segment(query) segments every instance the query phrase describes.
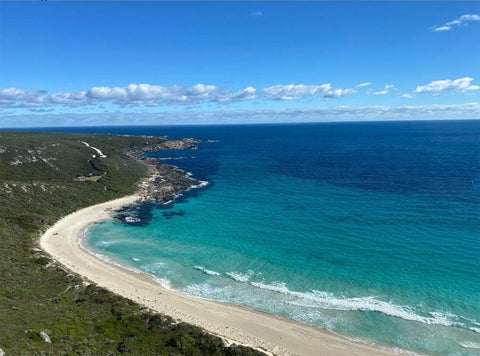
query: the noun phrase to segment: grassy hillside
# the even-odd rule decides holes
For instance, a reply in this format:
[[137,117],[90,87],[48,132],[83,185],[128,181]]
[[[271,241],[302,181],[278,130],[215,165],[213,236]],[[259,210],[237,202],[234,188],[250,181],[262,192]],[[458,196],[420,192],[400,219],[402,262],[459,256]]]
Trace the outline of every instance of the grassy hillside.
[[[143,355],[251,355],[260,353],[244,347],[225,347],[219,338],[209,335],[197,327],[175,322],[168,317],[152,313],[137,304],[94,285],[86,285],[77,275],[65,270],[47,257],[38,247],[38,239],[41,233],[61,217],[86,206],[123,196],[134,191],[136,183],[148,173],[145,166],[122,153],[126,149],[148,144],[162,144],[166,141],[161,138],[83,134],[24,133],[0,132],[0,348],[8,355],[118,355],[122,354]],[[107,157],[103,158],[83,141],[101,150]],[[51,343],[46,342],[42,336],[43,331],[50,337]]]

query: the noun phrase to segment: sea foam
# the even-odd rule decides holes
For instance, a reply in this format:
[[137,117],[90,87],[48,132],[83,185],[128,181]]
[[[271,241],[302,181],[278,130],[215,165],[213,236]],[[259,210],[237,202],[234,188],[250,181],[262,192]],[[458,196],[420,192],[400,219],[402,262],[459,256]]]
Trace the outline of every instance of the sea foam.
[[212,270],[209,270],[201,266],[194,266],[193,268],[197,270],[201,271],[206,274],[209,275],[215,276],[219,276],[221,274],[217,272]]
[[170,160],[179,160],[188,159],[192,159],[196,158],[194,156],[188,157],[180,156],[182,157],[164,157],[158,158],[163,161]]
[[227,272],[226,275],[230,277],[232,279],[238,282],[248,283],[248,282],[250,278],[254,273],[253,271],[249,271],[245,274],[238,272]]
[[461,342],[460,345],[465,348],[478,349],[480,349],[480,343],[470,342]]
[[[468,329],[476,333],[480,333],[479,329],[466,324],[461,320],[467,320],[466,318],[450,313],[436,311],[428,312],[424,315],[417,313],[413,307],[393,303],[381,300],[373,296],[357,297],[352,297],[336,296],[332,293],[323,291],[313,290],[310,292],[300,292],[291,290],[282,282],[265,283],[252,281],[249,279],[255,274],[252,270],[246,273],[234,272],[225,273],[232,279],[238,282],[247,284],[253,287],[273,292],[279,293],[287,297],[284,301],[287,304],[304,308],[316,308],[330,310],[353,311],[378,312],[388,316],[400,318],[405,320],[414,321],[426,324],[431,324],[452,327],[458,327]],[[468,319],[471,323],[477,325],[477,321]]]

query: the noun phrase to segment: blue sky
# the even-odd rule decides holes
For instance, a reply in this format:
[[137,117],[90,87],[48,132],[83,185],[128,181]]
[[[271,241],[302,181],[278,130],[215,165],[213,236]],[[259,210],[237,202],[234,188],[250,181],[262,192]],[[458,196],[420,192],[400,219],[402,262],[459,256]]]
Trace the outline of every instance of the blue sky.
[[0,127],[122,124],[222,123],[257,122],[415,119],[480,119],[480,2],[154,2],[135,3],[123,2],[33,2],[1,2],[0,7]]

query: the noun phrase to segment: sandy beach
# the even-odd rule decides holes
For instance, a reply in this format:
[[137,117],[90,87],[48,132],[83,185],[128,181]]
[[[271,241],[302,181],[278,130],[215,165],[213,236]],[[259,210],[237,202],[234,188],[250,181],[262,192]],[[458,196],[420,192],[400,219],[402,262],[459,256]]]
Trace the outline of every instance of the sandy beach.
[[89,225],[109,218],[109,211],[134,202],[140,198],[137,194],[91,206],[70,214],[59,221],[42,236],[40,242],[41,247],[55,259],[71,270],[91,281],[118,294],[144,305],[158,312],[201,327],[212,333],[221,337],[228,341],[249,346],[277,355],[386,355],[390,353],[364,344],[353,342],[328,331],[264,313],[229,304],[190,297],[164,288],[149,275],[124,268],[101,260],[84,250],[79,244],[79,239]]

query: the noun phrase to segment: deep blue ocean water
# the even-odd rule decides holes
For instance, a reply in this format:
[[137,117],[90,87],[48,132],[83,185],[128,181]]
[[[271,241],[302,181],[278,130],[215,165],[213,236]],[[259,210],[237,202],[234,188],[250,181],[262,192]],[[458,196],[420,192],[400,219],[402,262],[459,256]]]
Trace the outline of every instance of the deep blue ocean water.
[[144,206],[136,212],[143,222],[136,225],[114,220],[92,226],[88,231],[88,241],[91,248],[110,259],[157,276],[166,285],[189,295],[230,302],[323,327],[357,340],[420,353],[448,355],[480,355],[480,121],[432,121],[426,122],[334,123],[291,125],[84,128],[68,130],[136,134],[167,135],[172,138],[194,137],[219,141],[201,143],[198,150],[164,151],[152,155],[192,173],[193,177],[210,182],[207,187],[186,192],[172,207]]

